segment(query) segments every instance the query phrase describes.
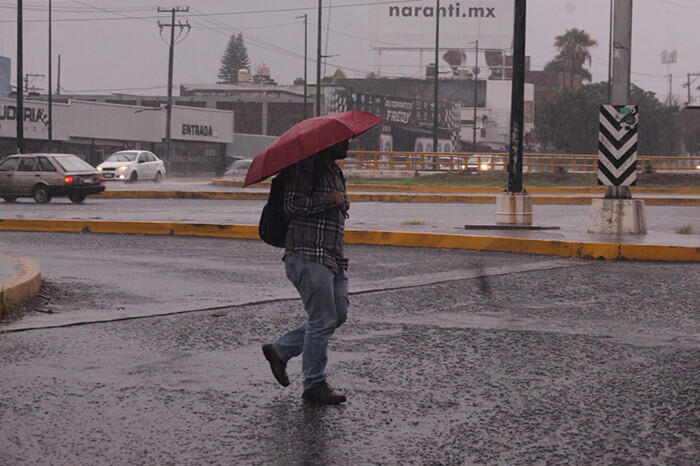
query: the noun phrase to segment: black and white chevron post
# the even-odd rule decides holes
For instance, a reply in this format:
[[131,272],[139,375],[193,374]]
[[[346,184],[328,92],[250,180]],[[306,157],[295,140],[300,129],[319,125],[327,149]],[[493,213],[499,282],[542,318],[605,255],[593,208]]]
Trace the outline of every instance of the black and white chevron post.
[[598,184],[609,186],[631,186],[636,184],[638,125],[638,113],[637,106],[602,105],[600,111],[599,149],[598,166]]

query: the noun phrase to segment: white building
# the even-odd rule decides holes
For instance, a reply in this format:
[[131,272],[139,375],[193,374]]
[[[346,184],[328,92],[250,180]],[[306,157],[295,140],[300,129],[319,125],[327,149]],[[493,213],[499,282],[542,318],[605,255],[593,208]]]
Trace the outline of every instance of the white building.
[[[487,80],[486,97],[485,107],[477,107],[476,112],[476,144],[489,146],[495,151],[506,151],[510,141],[510,129],[512,80]],[[524,95],[524,135],[530,135],[534,127],[534,84],[525,84]],[[474,134],[473,130],[474,112],[474,107],[462,106],[461,113],[460,140],[467,145],[473,143]]]
[[[53,151],[74,153],[95,165],[112,152],[124,149],[146,149],[164,158],[166,113],[164,108],[145,107],[107,103],[70,100],[66,103],[53,103],[52,108],[53,129],[52,133]],[[171,158],[166,161],[173,172],[207,172],[215,170],[226,153],[226,145],[233,142],[234,114],[230,111],[189,107],[173,106],[171,125]],[[46,151],[48,139],[48,102],[24,100],[24,136],[27,152]],[[16,101],[8,99],[0,99],[0,156],[16,152],[17,122]]]

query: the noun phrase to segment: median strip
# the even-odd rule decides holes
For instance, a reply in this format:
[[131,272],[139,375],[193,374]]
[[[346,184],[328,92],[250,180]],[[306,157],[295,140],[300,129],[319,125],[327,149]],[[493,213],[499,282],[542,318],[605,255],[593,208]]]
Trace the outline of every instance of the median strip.
[[[596,242],[585,242],[487,236],[384,231],[346,230],[346,240],[347,244],[359,244],[393,246],[479,250],[535,254],[588,259],[615,259],[692,262],[700,262],[700,248],[689,246],[676,246]],[[78,233],[167,235],[227,238],[238,239],[259,239],[257,225],[240,225],[158,222],[125,222],[82,220],[51,220],[1,219],[0,230],[13,231],[67,232]]]
[[[387,193],[348,193],[351,202],[385,202],[408,203],[454,203],[477,204],[496,204],[496,195],[485,194],[479,195],[437,193],[433,194]],[[268,193],[259,191],[237,192],[191,191],[107,191],[95,196],[108,199],[202,199],[225,200],[251,200],[262,201],[267,200]],[[533,203],[545,205],[590,205],[593,199],[599,199],[603,196],[589,196],[585,195],[573,196],[533,196]],[[644,201],[646,205],[657,206],[700,206],[700,198],[682,197],[643,197],[637,196],[636,198]]]

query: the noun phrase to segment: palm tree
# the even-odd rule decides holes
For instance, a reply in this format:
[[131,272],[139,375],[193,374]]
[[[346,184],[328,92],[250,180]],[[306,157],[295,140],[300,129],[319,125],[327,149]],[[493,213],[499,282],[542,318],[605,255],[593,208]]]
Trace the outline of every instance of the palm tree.
[[591,38],[589,34],[584,31],[576,28],[567,29],[564,34],[555,37],[555,41],[554,46],[560,51],[555,58],[545,66],[545,71],[566,71],[570,73],[570,84],[573,88],[573,74],[580,74],[582,79],[591,82],[592,76],[588,70],[583,67],[585,63],[591,64],[591,56],[589,49],[598,45],[597,40]]

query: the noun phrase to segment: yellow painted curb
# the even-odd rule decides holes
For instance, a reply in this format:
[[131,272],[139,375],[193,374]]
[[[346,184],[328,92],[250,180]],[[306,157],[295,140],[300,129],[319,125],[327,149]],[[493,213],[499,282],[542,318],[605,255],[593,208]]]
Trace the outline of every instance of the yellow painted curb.
[[27,301],[37,295],[40,290],[42,281],[40,267],[35,261],[4,254],[0,254],[1,256],[19,263],[19,272],[13,277],[7,280],[0,282],[0,316],[3,310],[9,306],[22,302]]
[[[463,203],[496,204],[496,196],[487,194],[475,195],[438,193],[434,194],[386,193],[349,193],[350,202],[386,202],[409,203]],[[267,200],[268,194],[264,192],[224,192],[202,191],[104,191],[99,197],[110,199],[202,199],[225,200]],[[590,205],[593,199],[600,199],[602,196],[532,196],[533,204],[564,205]],[[662,206],[700,206],[700,198],[648,197],[635,197],[644,201],[647,205]],[[503,192],[499,187],[499,192]]]
[[[521,238],[476,236],[445,234],[404,232],[348,230],[346,234],[346,243],[351,244],[361,244],[395,246],[481,250],[549,255],[587,259],[615,259],[692,262],[700,262],[700,247],[564,241]],[[76,220],[43,220],[5,219],[0,221],[0,230],[27,231],[132,234],[190,236],[248,239],[259,239],[256,225],[195,224],[164,222],[123,222]]]

